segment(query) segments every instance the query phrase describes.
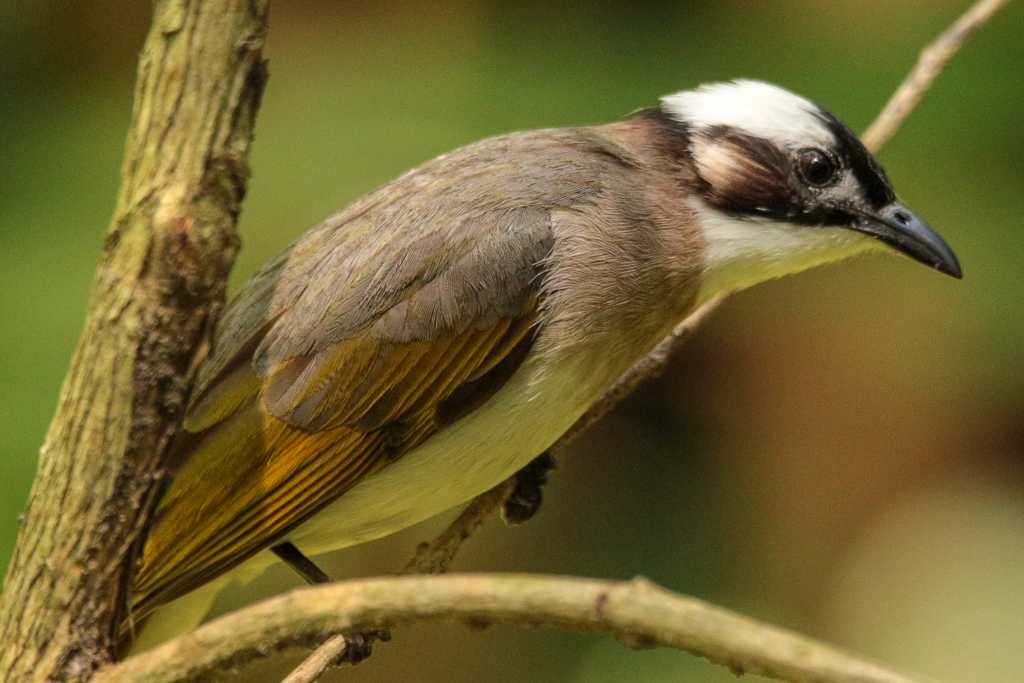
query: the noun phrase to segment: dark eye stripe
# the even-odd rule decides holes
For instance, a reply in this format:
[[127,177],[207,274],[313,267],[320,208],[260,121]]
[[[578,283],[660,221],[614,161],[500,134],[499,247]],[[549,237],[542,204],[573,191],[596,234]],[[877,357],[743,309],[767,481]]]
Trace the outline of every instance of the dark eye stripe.
[[[697,173],[692,188],[718,209],[737,217],[765,218],[807,225],[848,225],[853,217],[844,206],[812,205],[793,191],[791,183],[797,182],[788,156],[768,141],[745,133],[729,126],[717,126],[696,133],[667,113],[660,106],[638,112],[635,116],[647,118],[659,132],[655,140],[666,156],[693,167],[691,144],[695,135],[704,135],[732,144],[741,149],[750,163],[743,166],[744,172],[720,192]],[[884,171],[853,133],[829,112],[822,110],[816,114],[837,140],[836,149],[830,151],[841,168],[850,170],[864,191],[867,202],[877,208],[892,202],[895,197]]]
[[851,130],[828,111],[822,110],[816,115],[827,126],[837,141],[837,151],[844,161],[844,165],[849,167],[862,188],[869,203],[878,208],[891,203],[895,198],[890,182],[884,170]]

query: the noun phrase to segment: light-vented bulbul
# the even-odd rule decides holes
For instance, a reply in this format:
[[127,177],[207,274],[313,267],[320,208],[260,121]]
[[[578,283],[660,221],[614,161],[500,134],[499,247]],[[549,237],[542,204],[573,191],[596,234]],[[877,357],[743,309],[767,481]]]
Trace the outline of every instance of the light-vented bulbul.
[[606,125],[513,133],[488,139],[437,157],[363,197],[306,233],[245,285],[221,317],[175,445],[177,461],[140,557],[133,590],[131,623],[137,627],[155,609],[152,641],[197,622],[224,581],[275,561],[268,549],[285,544],[309,556],[379,538],[460,504],[499,483],[545,451],[616,379],[707,298],[870,250],[898,252],[956,278],[962,274],[956,256],[939,236],[897,200],[886,173],[851,131],[828,111],[784,89],[758,81],[713,84],[665,97],[659,105]]

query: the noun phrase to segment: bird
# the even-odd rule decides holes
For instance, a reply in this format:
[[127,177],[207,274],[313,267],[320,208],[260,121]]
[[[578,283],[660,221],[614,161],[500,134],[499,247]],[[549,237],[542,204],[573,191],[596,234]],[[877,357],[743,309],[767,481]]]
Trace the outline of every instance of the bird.
[[875,250],[901,254],[958,279],[963,275],[956,254],[932,228],[897,200],[889,176],[853,132],[828,110],[782,87],[755,80],[732,80],[680,91],[613,123],[502,134],[444,153],[371,192],[312,228],[250,279],[224,309],[176,436],[170,475],[138,557],[126,620],[138,642],[158,642],[198,623],[223,585],[282,559],[318,575],[308,557],[378,539],[466,502],[516,473],[545,451],[626,371],[705,301],[762,282]]

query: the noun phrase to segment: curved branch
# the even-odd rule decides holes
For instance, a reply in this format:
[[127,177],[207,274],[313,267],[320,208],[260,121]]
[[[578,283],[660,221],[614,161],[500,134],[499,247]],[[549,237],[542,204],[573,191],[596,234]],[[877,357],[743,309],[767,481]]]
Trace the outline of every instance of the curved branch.
[[912,679],[823,644],[691,598],[671,593],[644,579],[621,582],[590,579],[508,574],[482,575],[452,574],[441,576],[410,576],[357,580],[300,589],[231,613],[149,652],[103,670],[94,680],[98,683],[181,683],[244,664],[271,651],[300,646],[346,631],[398,626],[423,621],[459,622],[476,627],[497,624],[548,626],[610,634],[631,648],[664,646],[689,651],[741,673],[752,673],[800,683],[915,683]]

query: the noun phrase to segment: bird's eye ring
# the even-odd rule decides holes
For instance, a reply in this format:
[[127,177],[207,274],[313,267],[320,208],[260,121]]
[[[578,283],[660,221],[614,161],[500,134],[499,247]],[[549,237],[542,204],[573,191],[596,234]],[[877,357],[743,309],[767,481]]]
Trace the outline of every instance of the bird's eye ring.
[[828,185],[836,179],[838,166],[830,155],[818,148],[808,148],[798,151],[798,169],[801,176],[810,186],[821,187]]

